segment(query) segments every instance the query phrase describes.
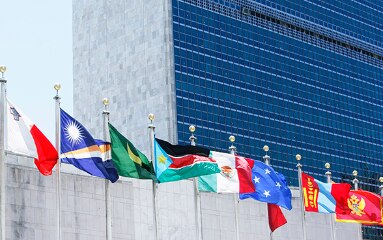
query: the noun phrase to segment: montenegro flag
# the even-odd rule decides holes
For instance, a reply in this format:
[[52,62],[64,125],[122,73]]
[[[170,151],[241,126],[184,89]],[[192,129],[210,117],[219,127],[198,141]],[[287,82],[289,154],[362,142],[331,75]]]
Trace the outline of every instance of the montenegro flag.
[[347,202],[348,202],[348,206],[351,210],[350,214],[336,214],[336,221],[341,222],[352,222],[370,224],[378,224],[382,222],[382,197],[374,193],[366,191],[360,190],[350,190]]

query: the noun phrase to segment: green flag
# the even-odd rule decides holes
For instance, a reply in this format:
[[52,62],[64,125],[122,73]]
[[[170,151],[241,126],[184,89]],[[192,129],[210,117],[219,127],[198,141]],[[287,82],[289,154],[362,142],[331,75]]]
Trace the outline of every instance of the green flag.
[[128,140],[120,133],[109,123],[109,129],[112,148],[112,160],[117,170],[119,175],[132,178],[145,179],[152,179],[156,181],[154,170],[151,161],[150,163],[146,156],[133,146],[133,144]]

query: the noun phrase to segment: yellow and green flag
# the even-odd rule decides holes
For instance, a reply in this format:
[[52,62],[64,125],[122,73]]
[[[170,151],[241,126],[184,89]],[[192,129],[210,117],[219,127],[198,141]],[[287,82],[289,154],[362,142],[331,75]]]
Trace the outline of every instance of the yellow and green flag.
[[142,179],[151,179],[156,181],[156,178],[152,164],[145,155],[135,148],[133,144],[120,133],[109,122],[109,129],[112,148],[112,160],[116,168],[119,175],[126,177]]

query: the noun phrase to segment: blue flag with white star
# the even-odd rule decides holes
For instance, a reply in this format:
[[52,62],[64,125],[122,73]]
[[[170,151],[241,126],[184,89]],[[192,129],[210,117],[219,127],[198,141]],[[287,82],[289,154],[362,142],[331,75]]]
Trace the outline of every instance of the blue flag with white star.
[[252,169],[252,180],[255,186],[256,191],[252,193],[241,194],[239,195],[240,199],[252,198],[256,200],[269,203],[278,205],[289,210],[293,209],[292,208],[291,201],[292,196],[291,192],[286,183],[285,178],[283,175],[277,172],[271,167],[262,162],[254,160],[254,165]]
[[83,125],[76,120],[64,111],[65,110],[60,109],[61,119],[61,162],[71,164],[79,169],[84,171],[91,175],[107,179],[113,182],[117,181],[119,177],[111,159],[110,149],[110,143],[99,140],[95,140],[83,126]]

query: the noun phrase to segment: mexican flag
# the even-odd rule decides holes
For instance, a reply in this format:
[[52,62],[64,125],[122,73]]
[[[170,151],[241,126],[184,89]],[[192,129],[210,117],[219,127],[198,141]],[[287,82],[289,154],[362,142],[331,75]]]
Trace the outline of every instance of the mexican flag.
[[252,178],[252,173],[253,161],[250,161],[242,157],[226,153],[212,151],[209,156],[216,161],[220,169],[220,172],[216,174],[206,176],[202,176],[198,178],[198,187],[199,191],[211,192],[224,193],[246,193],[255,192],[255,188],[251,178]]

